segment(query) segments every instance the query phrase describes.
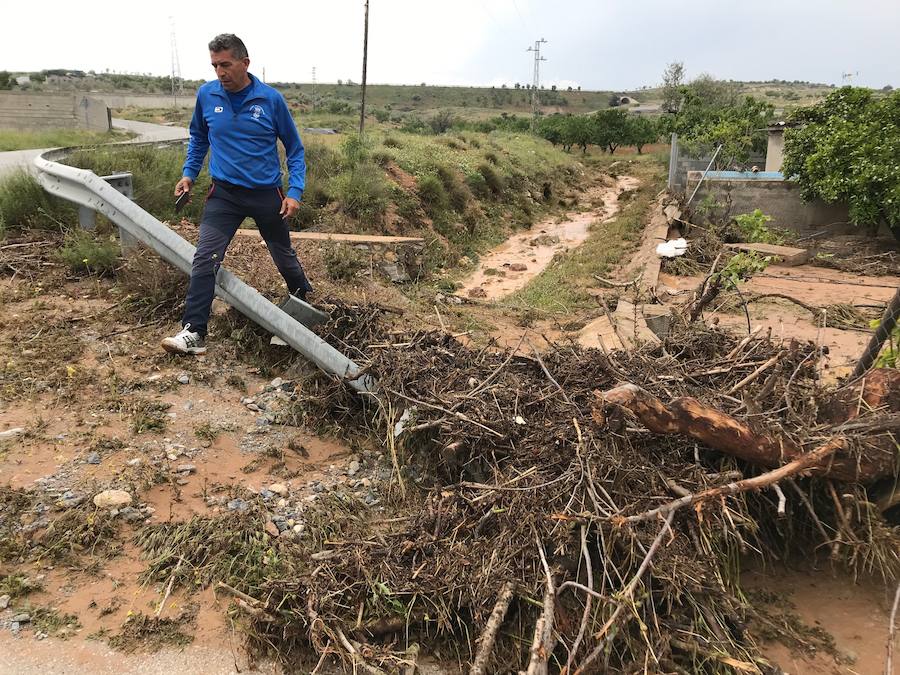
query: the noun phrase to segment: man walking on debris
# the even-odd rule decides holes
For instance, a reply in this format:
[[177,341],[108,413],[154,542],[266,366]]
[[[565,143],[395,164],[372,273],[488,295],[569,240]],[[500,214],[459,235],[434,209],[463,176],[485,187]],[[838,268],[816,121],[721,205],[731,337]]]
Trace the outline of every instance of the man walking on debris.
[[[208,320],[215,291],[215,278],[227,249],[241,222],[247,217],[253,218],[290,293],[302,299],[312,290],[291,243],[287,220],[297,212],[305,183],[304,147],[283,96],[248,72],[249,60],[245,44],[234,34],[221,34],[209,42],[210,58],[218,79],[200,86],[190,127],[190,138],[182,177],[175,186],[175,198],[190,192],[210,149],[209,171],[212,179],[200,226],[199,239],[193,261],[181,332],[162,340],[163,349],[171,353],[204,354]],[[282,179],[277,143],[280,138],[285,149],[289,178],[287,194],[282,191]]]

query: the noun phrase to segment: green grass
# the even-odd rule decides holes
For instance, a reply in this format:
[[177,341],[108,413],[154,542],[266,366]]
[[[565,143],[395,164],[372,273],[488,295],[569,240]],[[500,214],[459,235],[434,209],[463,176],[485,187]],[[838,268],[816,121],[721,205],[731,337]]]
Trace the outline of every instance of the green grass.
[[62,200],[52,197],[44,190],[33,176],[23,170],[17,170],[3,176],[0,180],[0,235],[5,236],[12,230],[36,228],[58,229],[61,222],[75,220],[75,208]]
[[16,150],[101,144],[131,139],[135,134],[117,131],[105,132],[100,132],[76,129],[23,130],[0,129],[0,151],[12,151]]
[[67,233],[64,243],[58,253],[59,257],[74,274],[102,275],[110,275],[115,271],[118,260],[120,249],[115,237],[102,236],[95,233],[74,229]]
[[547,311],[564,313],[595,306],[596,300],[585,290],[595,286],[593,275],[606,276],[614,266],[621,262],[639,240],[646,223],[648,209],[664,183],[664,165],[660,155],[646,155],[629,158],[630,166],[620,169],[621,173],[635,176],[641,180],[641,186],[612,221],[593,223],[588,239],[583,244],[567,254],[557,256],[545,270],[522,289],[506,298],[503,304],[516,307],[528,307]]
[[[173,193],[176,182],[180,179],[186,151],[179,147],[157,149],[149,146],[120,146],[80,150],[64,160],[65,164],[91,170],[98,175],[107,175],[120,172],[133,172],[134,200],[142,207],[160,220],[171,220],[175,218]],[[183,212],[185,216],[199,218],[206,193],[210,184],[208,174],[204,171],[193,187],[193,199]]]

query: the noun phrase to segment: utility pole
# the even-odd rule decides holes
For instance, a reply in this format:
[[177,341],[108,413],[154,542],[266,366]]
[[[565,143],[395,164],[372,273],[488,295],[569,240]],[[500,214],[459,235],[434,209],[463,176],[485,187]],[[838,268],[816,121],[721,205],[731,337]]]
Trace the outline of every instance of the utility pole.
[[174,17],[169,16],[171,32],[170,40],[171,48],[171,87],[173,99],[173,107],[177,107],[177,94],[183,94],[183,82],[181,77],[180,64],[178,53]]
[[317,87],[316,78],[316,67],[312,65],[312,106],[314,110],[316,106],[316,91]]
[[360,115],[359,134],[361,138],[364,132],[365,114],[366,81],[367,65],[368,20],[369,14],[369,0],[365,0],[364,38],[363,53],[362,84],[361,108]]
[[540,79],[539,70],[541,61],[548,60],[540,55],[541,43],[547,43],[546,39],[542,38],[535,41],[534,47],[530,47],[525,51],[534,52],[534,68],[532,90],[532,115],[531,128],[532,132],[535,130],[538,106],[538,90],[540,83]]

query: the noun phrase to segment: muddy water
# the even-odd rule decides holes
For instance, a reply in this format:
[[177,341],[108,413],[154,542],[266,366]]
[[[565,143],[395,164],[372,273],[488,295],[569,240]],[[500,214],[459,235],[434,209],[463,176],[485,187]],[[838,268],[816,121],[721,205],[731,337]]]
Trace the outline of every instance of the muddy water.
[[635,178],[621,175],[613,185],[594,187],[585,194],[586,201],[604,204],[599,210],[568,213],[561,221],[549,220],[511,237],[498,247],[482,257],[474,273],[464,281],[459,293],[464,296],[496,300],[522,288],[548,265],[556,254],[576,247],[587,239],[593,222],[611,219],[621,209],[617,198],[625,191],[635,189],[640,182]]
[[789,675],[863,675],[884,673],[890,609],[895,586],[888,587],[876,580],[871,579],[854,582],[846,572],[837,573],[821,569],[817,570],[799,571],[774,567],[768,570],[751,570],[743,575],[742,582],[747,589],[762,589],[775,594],[779,604],[786,604],[806,626],[823,629],[834,638],[836,654],[791,649],[778,642],[764,642],[761,646],[763,653]]

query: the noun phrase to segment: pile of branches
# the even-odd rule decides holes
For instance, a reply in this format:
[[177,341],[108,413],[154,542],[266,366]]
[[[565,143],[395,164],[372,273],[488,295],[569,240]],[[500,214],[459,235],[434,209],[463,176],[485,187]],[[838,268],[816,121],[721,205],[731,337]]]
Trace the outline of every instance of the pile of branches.
[[384,510],[373,515],[346,503],[320,506],[318,535],[279,560],[279,573],[262,582],[252,604],[255,640],[284,657],[300,653],[336,656],[370,673],[400,670],[413,658],[408,647],[417,641],[444,658],[454,657],[472,672],[630,672],[647,668],[670,672],[768,671],[751,629],[754,612],[738,589],[741,555],[783,559],[794,552],[812,556],[820,547],[858,571],[896,579],[900,570],[900,538],[880,512],[896,503],[897,455],[892,435],[900,424],[900,382],[896,371],[872,371],[866,379],[831,393],[818,385],[815,347],[797,343],[785,347],[751,336],[740,341],[719,330],[685,324],[657,347],[616,355],[553,345],[543,354],[524,339],[515,350],[473,349],[443,334],[421,333],[396,347],[371,350],[368,369],[378,380],[379,427],[396,468]]
[[838,240],[817,242],[817,254],[811,263],[815,265],[866,276],[900,276],[900,253],[897,249],[897,242],[872,237],[868,239],[858,238],[852,241],[842,238]]

